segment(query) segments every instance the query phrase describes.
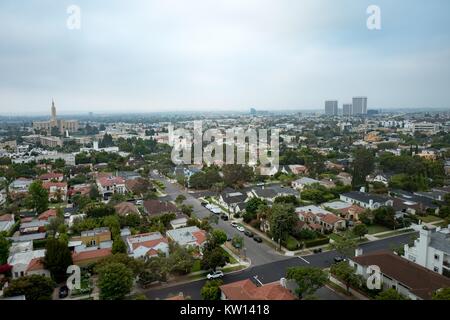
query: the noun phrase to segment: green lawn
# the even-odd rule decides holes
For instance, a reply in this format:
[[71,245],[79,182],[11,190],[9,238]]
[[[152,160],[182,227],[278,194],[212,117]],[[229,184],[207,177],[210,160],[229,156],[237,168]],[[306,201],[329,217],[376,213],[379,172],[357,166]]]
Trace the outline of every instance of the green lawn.
[[237,271],[242,269],[246,267],[242,265],[237,265],[239,266],[227,267],[223,268],[222,271],[223,272],[225,273],[230,272]]
[[338,235],[340,234],[333,233],[331,234],[329,234],[329,238],[335,241],[338,241],[343,239],[342,236]]
[[411,232],[414,230],[412,229],[408,229],[404,230],[400,230],[389,232],[385,234],[376,237],[380,239],[393,236],[402,234],[406,233]]
[[426,223],[429,223],[441,220],[442,219],[434,215],[427,215],[429,216],[419,217],[419,219]]
[[223,254],[229,257],[229,261],[231,261],[228,263],[233,264],[237,263],[239,262],[224,249],[222,247],[222,251],[225,253]]
[[201,261],[197,259],[196,259],[191,269],[191,272],[197,272],[201,270]]
[[388,231],[392,230],[384,226],[378,225],[371,225],[369,226],[368,227],[368,234],[374,234]]

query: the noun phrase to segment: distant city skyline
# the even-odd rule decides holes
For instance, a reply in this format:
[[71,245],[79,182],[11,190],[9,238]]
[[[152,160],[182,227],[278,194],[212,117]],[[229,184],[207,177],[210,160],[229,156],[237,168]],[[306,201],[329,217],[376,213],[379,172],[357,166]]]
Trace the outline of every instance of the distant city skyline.
[[[5,1],[0,2],[0,40],[2,47],[0,54],[0,115],[46,115],[54,97],[59,114],[172,112],[181,111],[232,111],[247,112],[251,108],[270,111],[285,110],[323,110],[325,100],[338,100],[340,108],[357,96],[369,97],[367,109],[418,108],[450,109],[450,20],[447,15],[450,10],[450,2],[446,0],[422,1],[417,0],[401,1],[378,0],[375,4],[381,8],[381,30],[368,30],[366,9],[373,1],[291,0],[219,0],[215,1],[197,0],[184,1],[138,0],[128,3],[116,0],[101,4],[86,0],[70,1],[31,0],[27,2]],[[81,10],[81,30],[69,30],[66,25],[68,6],[77,4]]]

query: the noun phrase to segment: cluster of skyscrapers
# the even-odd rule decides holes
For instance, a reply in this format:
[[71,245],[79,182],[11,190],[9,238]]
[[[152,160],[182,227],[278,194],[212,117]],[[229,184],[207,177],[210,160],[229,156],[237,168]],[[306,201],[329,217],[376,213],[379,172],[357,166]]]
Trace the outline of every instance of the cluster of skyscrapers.
[[352,100],[352,104],[343,104],[342,113],[339,112],[338,104],[338,100],[331,100],[325,101],[325,115],[332,116],[337,116],[341,113],[343,116],[366,115],[367,113],[367,97],[354,97]]

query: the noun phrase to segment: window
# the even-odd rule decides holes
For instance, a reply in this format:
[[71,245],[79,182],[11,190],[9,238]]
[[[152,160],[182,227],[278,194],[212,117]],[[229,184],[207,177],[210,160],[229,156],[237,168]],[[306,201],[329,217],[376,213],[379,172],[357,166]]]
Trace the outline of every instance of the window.
[[435,266],[433,269],[434,272],[439,272],[439,268]]
[[435,253],[434,258],[435,260],[439,260],[440,259],[440,255],[436,254]]

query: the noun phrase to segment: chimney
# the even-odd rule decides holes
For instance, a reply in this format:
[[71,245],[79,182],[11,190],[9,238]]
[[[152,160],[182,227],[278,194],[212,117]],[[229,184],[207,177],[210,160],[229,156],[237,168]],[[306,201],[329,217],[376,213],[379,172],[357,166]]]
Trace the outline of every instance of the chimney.
[[365,187],[364,186],[360,188],[360,192],[366,193],[365,192]]
[[287,288],[287,283],[286,278],[282,277],[284,278],[280,278],[280,286],[284,288]]
[[355,257],[361,256],[363,253],[363,249],[361,248],[356,248],[355,251]]

